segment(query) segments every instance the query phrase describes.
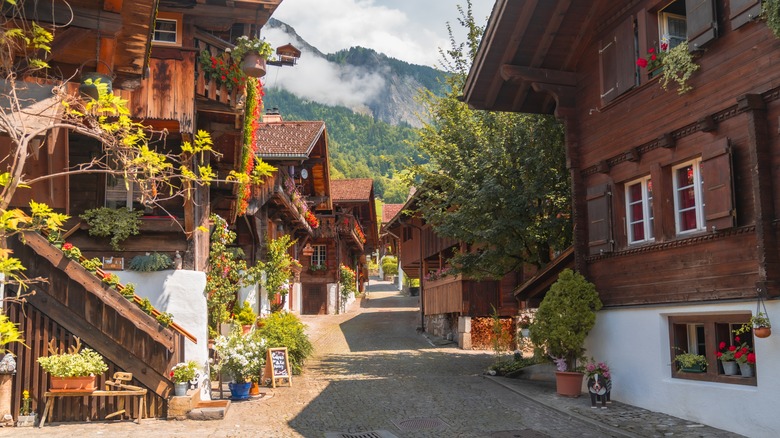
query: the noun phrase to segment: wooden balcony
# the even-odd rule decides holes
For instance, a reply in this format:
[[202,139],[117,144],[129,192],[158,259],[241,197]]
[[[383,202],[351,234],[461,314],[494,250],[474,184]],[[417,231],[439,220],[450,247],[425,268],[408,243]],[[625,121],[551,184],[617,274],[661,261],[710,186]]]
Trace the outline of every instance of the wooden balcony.
[[500,298],[499,282],[492,280],[477,281],[469,279],[465,279],[459,276],[448,276],[435,280],[424,281],[422,298],[424,302],[424,314],[429,315],[451,313],[456,313],[466,316],[476,316],[483,317],[492,315],[493,308],[498,309],[502,306]]
[[217,62],[222,62],[228,68],[239,68],[225,50],[234,46],[217,38],[204,33],[198,33],[194,43],[197,49],[195,57],[195,94],[200,103],[199,108],[208,111],[236,113],[240,112],[243,108],[245,92],[243,87],[235,86],[230,88],[225,85],[225,81],[219,80],[219,76],[207,74],[201,58],[203,52],[208,53],[210,58]]

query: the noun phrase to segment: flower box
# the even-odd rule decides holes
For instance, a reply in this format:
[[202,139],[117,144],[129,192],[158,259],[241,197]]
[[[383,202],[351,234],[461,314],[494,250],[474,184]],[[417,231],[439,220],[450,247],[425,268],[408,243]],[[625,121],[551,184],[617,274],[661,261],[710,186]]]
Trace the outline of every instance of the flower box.
[[60,377],[50,376],[51,382],[49,390],[53,392],[62,391],[76,391],[91,392],[96,390],[96,376],[76,377]]
[[38,414],[34,413],[30,415],[18,415],[16,426],[19,427],[34,427],[37,422],[37,415]]
[[691,367],[683,367],[679,370],[682,372],[693,373],[704,373],[705,371],[704,367],[702,365],[696,364],[694,365],[689,366]]

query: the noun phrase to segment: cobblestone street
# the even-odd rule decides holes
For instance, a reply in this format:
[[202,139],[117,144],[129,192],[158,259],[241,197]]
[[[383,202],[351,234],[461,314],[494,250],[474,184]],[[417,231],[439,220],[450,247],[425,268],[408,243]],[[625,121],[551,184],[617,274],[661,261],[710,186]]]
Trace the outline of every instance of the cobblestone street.
[[[389,290],[388,283],[372,281],[371,292],[342,315],[303,317],[315,347],[315,356],[308,362],[304,375],[294,377],[292,387],[266,388],[264,397],[232,404],[223,421],[180,421],[148,420],[139,425],[128,422],[65,424],[48,424],[42,429],[0,429],[0,436],[36,436],[59,437],[85,436],[228,437],[364,437],[368,438],[467,437],[527,437],[668,436],[734,436],[699,425],[691,425],[626,406],[615,406],[609,416],[598,418],[604,411],[590,410],[587,399],[564,400],[554,395],[554,389],[536,385],[524,386],[516,380],[488,378],[481,375],[493,358],[491,353],[458,350],[453,344],[446,345],[430,340],[416,331],[420,318],[416,297],[408,297]],[[560,408],[572,402],[571,412]],[[538,401],[527,391],[538,391]],[[653,425],[664,421],[669,424],[660,428]]]

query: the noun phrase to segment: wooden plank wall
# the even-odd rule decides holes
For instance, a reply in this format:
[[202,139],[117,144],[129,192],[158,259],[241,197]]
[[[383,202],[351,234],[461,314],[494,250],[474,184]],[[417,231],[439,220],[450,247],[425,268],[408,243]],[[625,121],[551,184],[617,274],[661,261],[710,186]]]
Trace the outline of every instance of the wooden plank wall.
[[[15,416],[19,412],[22,391],[26,389],[30,391],[30,395],[33,400],[32,409],[42,415],[44,404],[43,394],[48,388],[48,374],[43,371],[37,361],[37,357],[48,356],[47,345],[50,339],[56,339],[60,349],[74,344],[73,334],[31,304],[21,305],[17,303],[9,303],[6,312],[12,322],[19,323],[28,348],[17,344],[9,345],[10,350],[17,356],[17,373],[14,378],[11,411]],[[84,398],[67,397],[58,399],[53,415],[53,421],[71,421],[98,420],[117,410],[117,401],[115,397]],[[147,414],[151,417],[162,417],[166,415],[164,399],[150,390],[145,398],[148,408]],[[104,382],[117,371],[124,371],[112,362],[106,360],[109,370],[97,379],[98,388],[104,389]],[[135,407],[130,402],[126,408],[130,416],[135,416]],[[144,386],[134,378],[133,385]]]
[[462,288],[463,292],[462,296],[463,304],[462,314],[466,316],[491,316],[494,312],[494,307],[497,311],[500,307],[499,292],[499,281],[484,281],[464,280]]
[[424,283],[424,290],[422,295],[424,300],[424,311],[425,315],[432,315],[448,313],[459,313],[462,311],[463,281],[458,277],[446,277],[442,279]]

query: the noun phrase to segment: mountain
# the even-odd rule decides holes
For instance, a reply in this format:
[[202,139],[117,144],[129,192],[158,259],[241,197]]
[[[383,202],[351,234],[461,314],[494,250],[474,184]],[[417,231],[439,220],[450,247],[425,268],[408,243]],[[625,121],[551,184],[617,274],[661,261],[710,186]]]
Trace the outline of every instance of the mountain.
[[422,88],[439,94],[445,74],[432,68],[407,63],[366,48],[355,47],[332,54],[325,54],[302,39],[293,28],[272,18],[263,30],[263,35],[276,46],[289,43],[302,50],[302,56],[294,67],[269,68],[265,81],[265,108],[278,108],[284,120],[325,120],[329,136],[331,172],[333,178],[374,178],[376,196],[390,203],[404,202],[408,188],[401,180],[401,174],[409,163],[420,161],[411,145],[417,134],[415,129],[423,125],[419,117],[424,108],[415,100]]
[[[310,99],[328,105],[341,105],[363,114],[369,114],[378,120],[395,125],[405,123],[413,127],[422,127],[419,116],[424,108],[415,100],[421,88],[440,93],[444,73],[430,67],[410,64],[387,56],[368,48],[355,47],[332,54],[325,54],[302,39],[292,27],[278,20],[271,18],[263,30],[264,35],[278,46],[288,41],[303,52],[297,66],[291,69],[283,68],[268,73],[277,75],[266,80],[271,87],[278,86],[306,99]],[[314,90],[312,84],[323,84],[323,89]]]

